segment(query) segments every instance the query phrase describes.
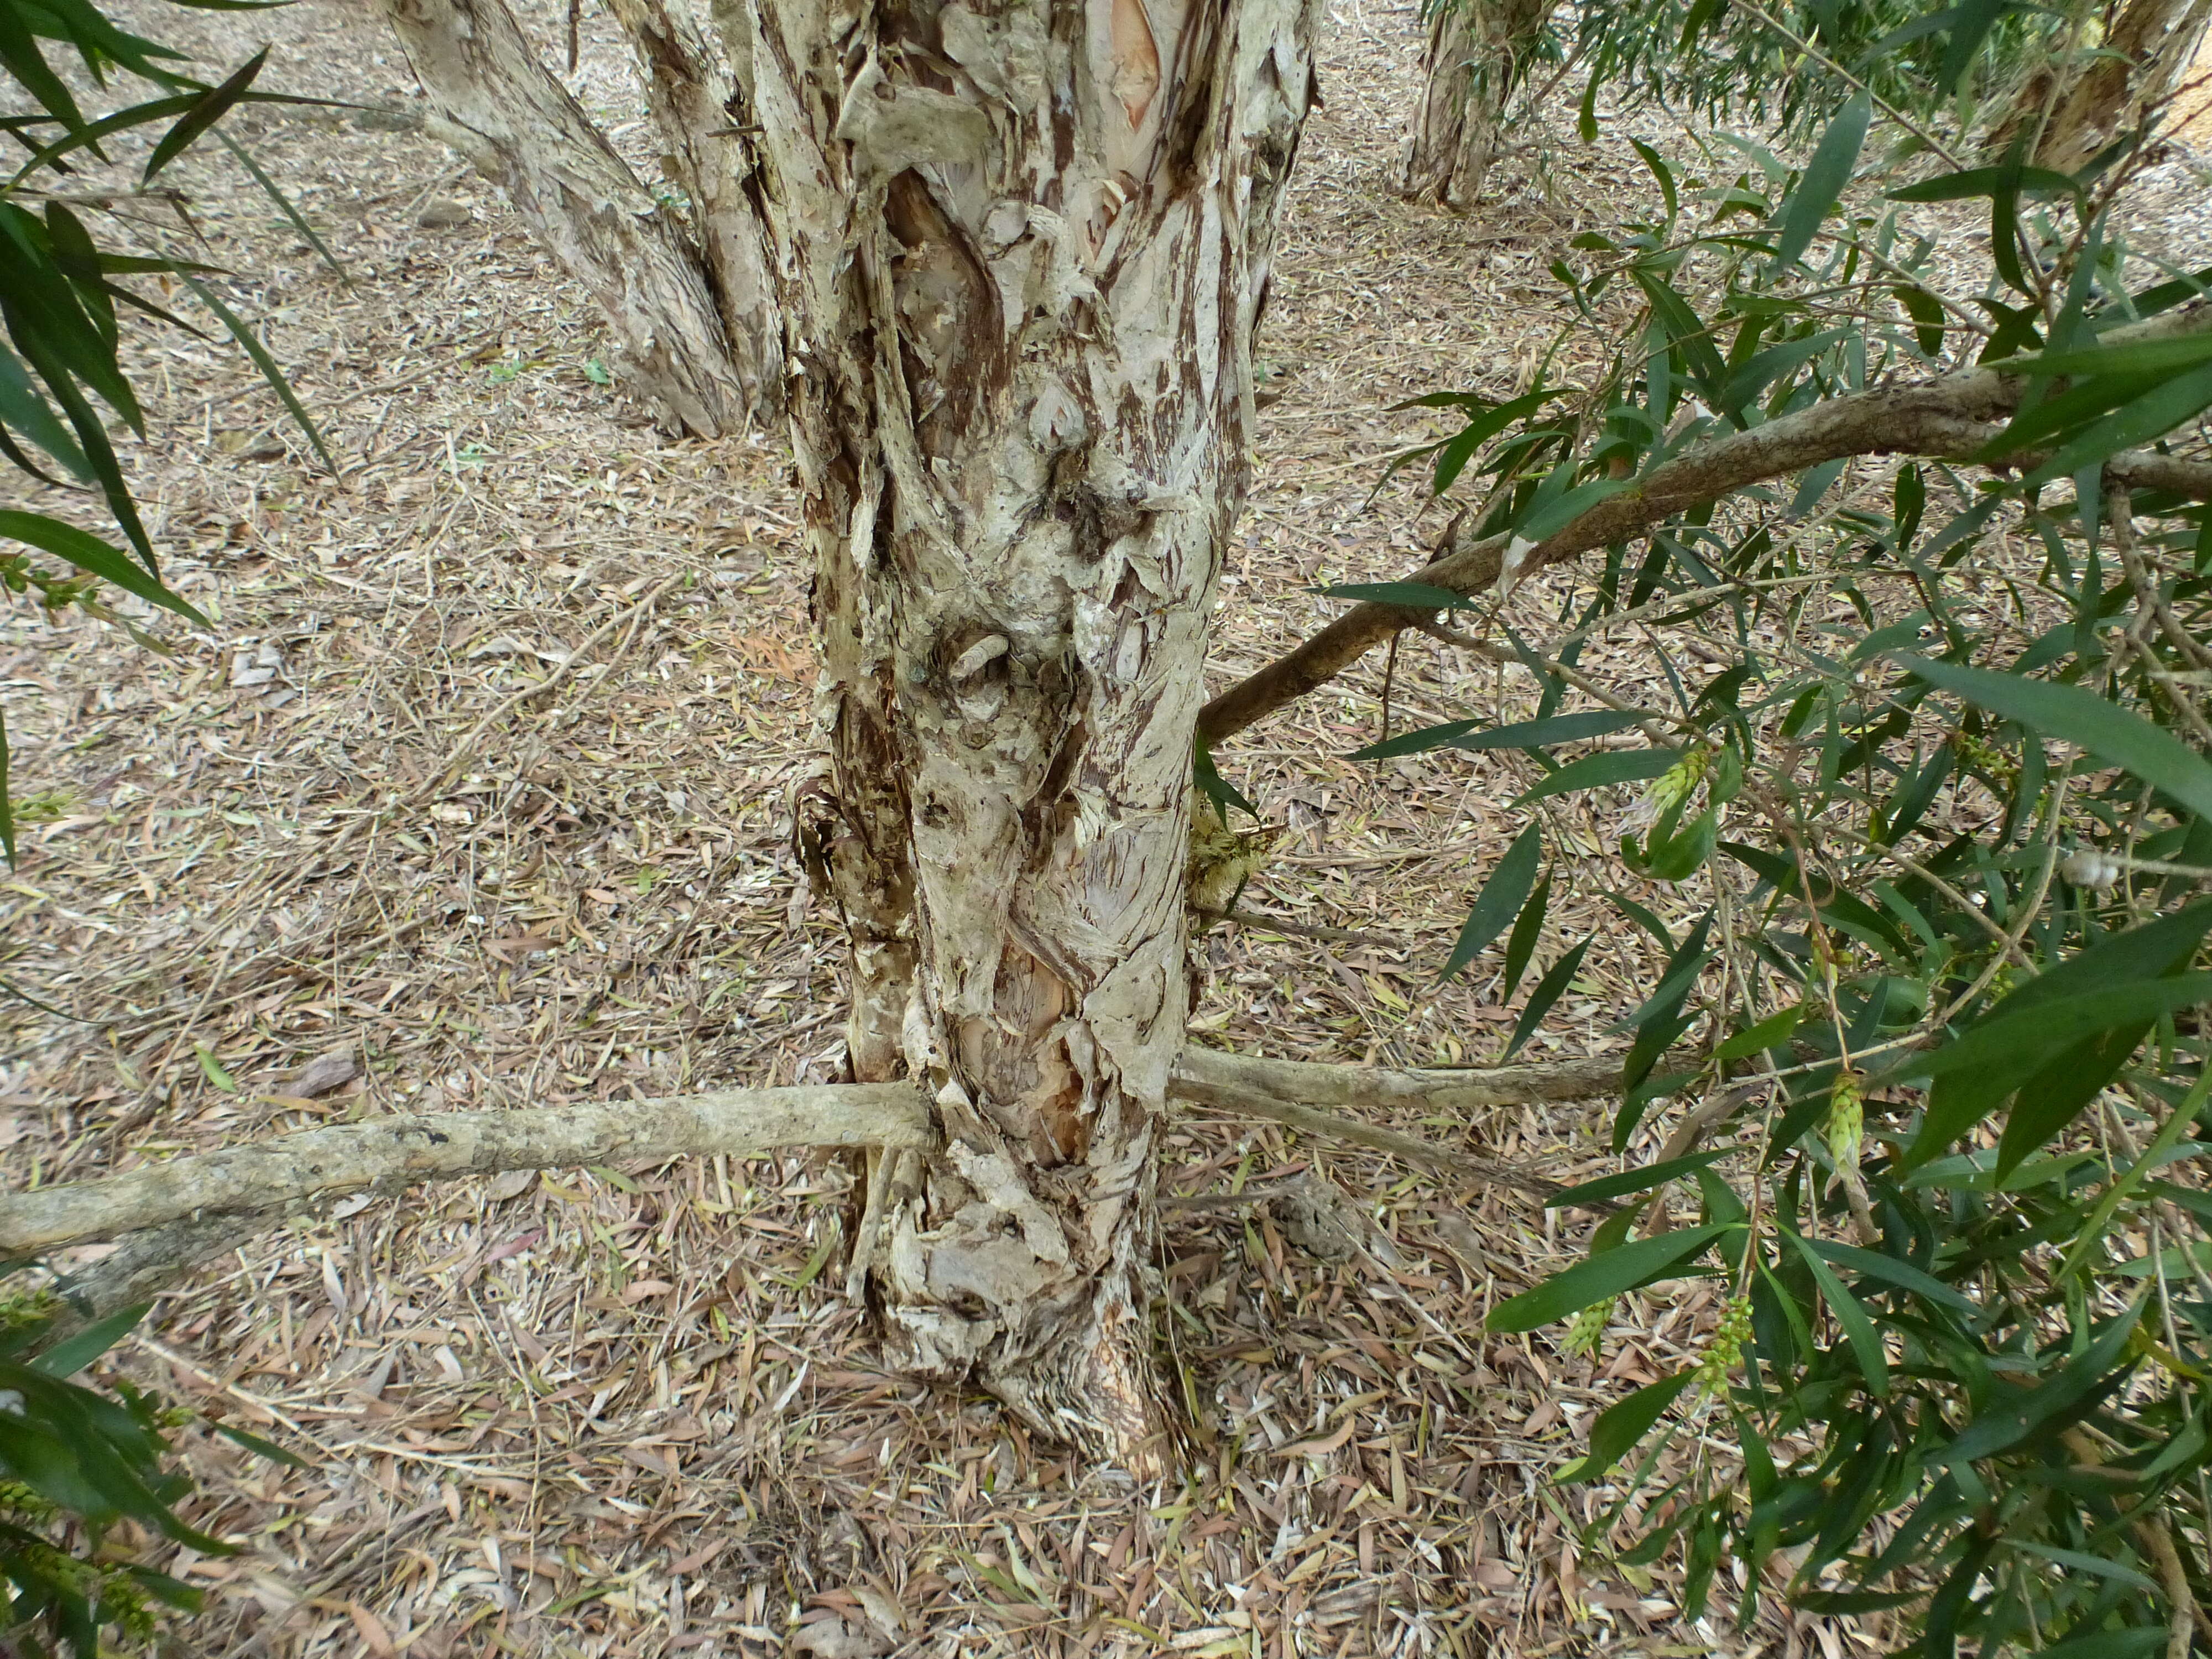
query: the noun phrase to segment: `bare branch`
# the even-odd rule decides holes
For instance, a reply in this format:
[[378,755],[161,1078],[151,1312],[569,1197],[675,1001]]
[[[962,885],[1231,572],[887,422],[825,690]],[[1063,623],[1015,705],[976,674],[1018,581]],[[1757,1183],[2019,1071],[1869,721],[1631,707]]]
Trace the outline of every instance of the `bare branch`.
[[883,1084],[740,1090],[663,1100],[391,1117],[287,1134],[259,1144],[183,1157],[102,1180],[0,1196],[0,1256],[21,1256],[60,1246],[102,1239],[204,1215],[275,1210],[320,1194],[487,1173],[719,1153],[750,1157],[796,1146],[931,1146],[936,1136],[926,1102],[910,1085]]
[[1522,1168],[1472,1156],[1325,1109],[1328,1106],[1411,1105],[1446,1113],[1496,1105],[1584,1098],[1620,1090],[1621,1073],[1619,1060],[1596,1060],[1495,1069],[1401,1069],[1262,1060],[1187,1047],[1169,1088],[1175,1098],[1221,1110],[1264,1118],[1308,1133],[1363,1145],[1423,1167],[1474,1176],[1549,1199],[1565,1189],[1562,1185]]
[[[1972,368],[1917,385],[1883,388],[1824,402],[1699,446],[1597,504],[1540,544],[1522,550],[1515,568],[1521,577],[1613,543],[1632,539],[1676,514],[1755,483],[1850,455],[1911,454],[1968,462],[2017,406],[2026,381],[1993,368]],[[1200,713],[1197,729],[1210,744],[1218,743],[1330,680],[1380,642],[1431,618],[1430,611],[1363,602],[1296,648],[1212,700]],[[1498,582],[1510,545],[1504,534],[1476,539],[1464,514],[1448,534],[1442,556],[1404,580],[1468,594],[1486,591]],[[2138,452],[2124,452],[2108,461],[2106,477],[2116,484],[2212,499],[2212,465]],[[2106,337],[2109,342],[2190,333],[2212,328],[2212,304],[2197,303]]]

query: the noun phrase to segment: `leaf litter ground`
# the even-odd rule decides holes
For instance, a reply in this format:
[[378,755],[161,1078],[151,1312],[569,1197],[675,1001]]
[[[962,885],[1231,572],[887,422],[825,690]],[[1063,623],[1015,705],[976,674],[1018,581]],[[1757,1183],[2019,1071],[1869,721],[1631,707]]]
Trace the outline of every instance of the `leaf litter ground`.
[[[0,1135],[17,1182],[81,1179],[169,1154],[368,1114],[643,1096],[838,1076],[841,1014],[835,919],[807,908],[785,834],[783,792],[806,756],[811,665],[794,500],[776,442],[667,443],[605,386],[597,321],[489,190],[425,137],[397,44],[363,14],[316,2],[246,20],[160,15],[216,63],[276,36],[272,85],[383,106],[380,113],[243,114],[233,125],[346,263],[340,284],[243,179],[204,157],[171,168],[190,219],[325,428],[343,476],[323,477],[241,361],[189,337],[143,337],[137,359],[157,429],[131,457],[173,583],[220,622],[160,660],[95,624],[10,621],[1,645],[26,851],[4,883],[6,981],[72,1018],[10,998]],[[245,1245],[167,1297],[117,1364],[302,1456],[293,1470],[192,1431],[196,1522],[245,1544],[238,1558],[168,1562],[212,1595],[185,1646],[217,1655],[1299,1654],[1823,1654],[1871,1650],[1878,1632],[1770,1612],[1748,1632],[1680,1616],[1678,1563],[1629,1568],[1582,1534],[1615,1492],[1549,1483],[1598,1408],[1686,1362],[1717,1310],[1702,1285],[1631,1300],[1594,1364],[1533,1337],[1484,1336],[1484,1310],[1574,1258],[1582,1231],[1514,1194],[1452,1182],[1265,1125],[1193,1118],[1170,1133],[1164,1191],[1190,1197],[1297,1182],[1349,1197],[1334,1249],[1283,1206],[1170,1206],[1163,1248],[1165,1348],[1205,1443],[1188,1486],[1148,1492],[1084,1473],[979,1400],[918,1389],[877,1369],[862,1315],[838,1293],[853,1177],[833,1158],[599,1169],[354,1199]],[[1413,9],[1348,5],[1334,17],[1261,350],[1269,390],[1253,501],[1230,552],[1215,670],[1224,684],[1328,619],[1315,584],[1401,574],[1443,522],[1410,487],[1371,495],[1384,457],[1430,433],[1388,405],[1441,386],[1522,391],[1565,316],[1547,264],[1649,188],[1641,170],[1534,130],[1479,215],[1455,220],[1395,201],[1387,174],[1419,66]],[[1433,977],[1482,878],[1522,825],[1502,806],[1529,781],[1510,756],[1350,763],[1382,722],[1379,659],[1225,750],[1221,762],[1283,831],[1246,907],[1361,935],[1349,945],[1215,928],[1197,1041],[1285,1058],[1480,1064],[1505,1042],[1494,961],[1440,990]],[[1595,1053],[1658,960],[1600,899],[1611,835],[1601,805],[1553,816],[1563,880],[1539,967],[1593,927],[1601,939],[1531,1052]],[[1612,1170],[1596,1103],[1395,1125],[1569,1180]],[[1410,638],[1391,676],[1394,722],[1526,714],[1528,682]],[[622,148],[650,170],[650,142],[608,25],[589,16],[577,88]],[[1641,645],[1602,640],[1583,661],[1632,684],[1652,672]],[[137,202],[149,236],[179,234],[169,204]],[[541,7],[528,20],[550,49],[565,19]],[[1637,890],[1675,918],[1695,896]]]

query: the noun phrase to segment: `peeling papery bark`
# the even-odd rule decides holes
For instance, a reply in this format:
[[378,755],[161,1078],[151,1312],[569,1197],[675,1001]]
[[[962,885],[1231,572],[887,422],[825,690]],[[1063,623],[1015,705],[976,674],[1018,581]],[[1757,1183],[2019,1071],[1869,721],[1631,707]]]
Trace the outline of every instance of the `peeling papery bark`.
[[[741,430],[760,401],[775,392],[775,361],[744,361],[732,348],[702,258],[680,216],[636,178],[537,54],[502,0],[386,0],[387,13],[434,112],[425,131],[457,149],[505,195],[562,268],[590,292],[606,319],[621,378],[653,403],[672,428],[703,438]],[[728,289],[727,270],[743,256],[732,252],[726,219],[717,222],[716,274]],[[775,343],[772,336],[746,343],[757,352]]]
[[1395,184],[1406,198],[1467,212],[1480,202],[1491,167],[1504,146],[1503,130],[1508,106],[1554,0],[1430,0],[1423,64],[1423,89],[1399,158]]
[[802,830],[856,936],[867,1067],[877,1065],[895,1000],[898,1058],[934,1102],[948,1140],[943,1154],[878,1180],[871,1286],[895,1358],[919,1374],[981,1381],[1035,1427],[1145,1470],[1169,1460],[1140,1276],[1153,1235],[1154,1134],[1185,1018],[1182,893],[1192,726],[1223,539],[1245,486],[1252,331],[1265,290],[1275,216],[1310,96],[1317,0],[978,0],[869,5],[815,0],[722,0],[714,15],[732,61],[750,64],[769,235],[790,342],[790,403],[827,671],[822,714],[832,765]]

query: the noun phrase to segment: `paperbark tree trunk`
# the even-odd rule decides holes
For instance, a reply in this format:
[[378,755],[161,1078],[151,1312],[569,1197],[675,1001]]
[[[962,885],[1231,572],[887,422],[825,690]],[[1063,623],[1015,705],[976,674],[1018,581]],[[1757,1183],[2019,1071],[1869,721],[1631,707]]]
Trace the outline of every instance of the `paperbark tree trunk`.
[[1480,199],[1491,167],[1501,150],[1506,107],[1526,71],[1538,35],[1550,13],[1553,0],[1430,0],[1422,94],[1401,153],[1395,185],[1404,197],[1461,211],[1471,210]]
[[502,0],[387,0],[386,11],[435,113],[425,125],[501,188],[556,260],[598,301],[613,336],[616,373],[652,404],[672,429],[697,436],[725,435],[775,406],[781,382],[780,336],[758,301],[768,289],[757,222],[746,226],[729,212],[722,179],[737,170],[721,131],[736,118],[720,114],[679,157],[709,157],[717,194],[695,197],[708,234],[708,255],[702,255],[682,216],[641,182],[540,58]]
[[855,1073],[903,1067],[935,1102],[945,1150],[878,1167],[863,1255],[894,1358],[917,1374],[978,1380],[1038,1429],[1142,1469],[1166,1466],[1171,1422],[1156,1380],[1142,1278],[1154,1236],[1154,1136],[1185,1017],[1183,897],[1192,732],[1222,544],[1245,486],[1252,331],[1265,294],[1274,222],[1310,95],[1317,0],[735,0],[714,13],[757,119],[768,229],[790,343],[790,408],[812,554],[831,766],[804,815],[813,856],[856,935]]
[[2070,173],[2123,135],[2142,125],[2160,103],[2175,91],[2212,19],[2212,0],[2113,0],[2094,42],[2098,54],[2070,70],[2063,64],[2047,64],[2028,77],[2014,100],[2013,113],[1997,130],[1992,146],[2002,151],[2023,135],[2032,141],[2035,164]]

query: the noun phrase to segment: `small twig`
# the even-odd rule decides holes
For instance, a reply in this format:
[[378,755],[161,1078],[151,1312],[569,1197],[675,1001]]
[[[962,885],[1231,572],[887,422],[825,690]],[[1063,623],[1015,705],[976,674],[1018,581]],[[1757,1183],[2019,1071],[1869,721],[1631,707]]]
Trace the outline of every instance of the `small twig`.
[[1405,949],[1413,942],[1405,938],[1296,922],[1264,913],[1237,908],[1218,910],[1194,908],[1193,913],[1209,921],[1227,922],[1257,931],[1273,932],[1288,936],[1324,942],[1355,945],[1373,948]]
[[[633,606],[601,626],[578,645],[546,679],[517,690],[486,713],[450,750],[446,763],[410,799],[410,804],[418,804],[445,787],[472,756],[477,741],[492,726],[526,702],[552,691],[574,673],[586,653],[625,622],[641,618],[665,593],[690,574],[688,568],[678,570],[649,590]],[[602,666],[602,678],[610,673],[635,641],[635,630]]]

